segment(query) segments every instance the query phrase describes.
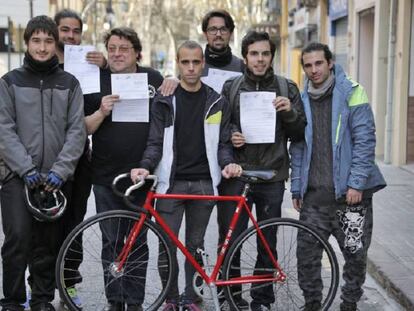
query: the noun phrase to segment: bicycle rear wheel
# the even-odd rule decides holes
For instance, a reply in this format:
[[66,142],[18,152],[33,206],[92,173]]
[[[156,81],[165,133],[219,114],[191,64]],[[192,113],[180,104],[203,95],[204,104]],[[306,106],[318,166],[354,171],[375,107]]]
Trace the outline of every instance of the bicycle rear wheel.
[[[78,295],[82,302],[82,309],[88,311],[103,310],[108,302],[119,303],[123,305],[142,305],[143,310],[157,310],[164,300],[175,268],[175,259],[172,255],[170,241],[158,225],[147,219],[134,242],[122,269],[117,268],[117,259],[128,237],[133,226],[139,219],[141,214],[128,211],[111,211],[96,215],[83,222],[74,229],[65,240],[59,253],[56,266],[56,279],[60,296],[70,311],[80,309],[72,299],[70,294],[72,285],[76,285]],[[163,260],[159,260],[160,253],[164,255]],[[79,266],[78,270],[74,267]]]
[[[275,218],[259,223],[259,227],[265,235],[270,247],[275,255],[282,271],[286,276],[284,282],[248,283],[224,286],[224,292],[227,300],[233,310],[239,310],[237,303],[242,298],[250,302],[259,302],[263,304],[270,304],[270,310],[286,311],[301,310],[307,301],[321,301],[321,310],[328,310],[335,297],[339,280],[339,272],[338,263],[334,251],[328,242],[320,236],[318,232],[302,222],[293,219]],[[224,263],[224,280],[230,280],[242,276],[255,276],[263,274],[277,275],[277,270],[272,264],[269,257],[264,250],[258,236],[256,227],[249,227],[232,244],[226,256]]]

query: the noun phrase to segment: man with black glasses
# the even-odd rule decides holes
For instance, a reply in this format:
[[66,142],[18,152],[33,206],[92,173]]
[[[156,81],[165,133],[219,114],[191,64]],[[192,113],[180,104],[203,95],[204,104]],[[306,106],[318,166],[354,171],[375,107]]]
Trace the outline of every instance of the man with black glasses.
[[212,68],[229,71],[240,72],[244,72],[244,65],[243,60],[232,54],[232,52],[229,43],[235,27],[234,22],[230,14],[224,10],[217,9],[209,12],[205,15],[202,21],[202,30],[208,43],[205,48],[205,65],[202,74],[203,76],[207,76],[210,68]]

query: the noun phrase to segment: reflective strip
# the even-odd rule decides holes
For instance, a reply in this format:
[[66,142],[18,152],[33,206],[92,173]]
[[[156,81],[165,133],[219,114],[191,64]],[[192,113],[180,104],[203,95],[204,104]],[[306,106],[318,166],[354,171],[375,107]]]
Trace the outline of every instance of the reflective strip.
[[206,119],[206,123],[211,124],[219,124],[221,123],[222,115],[222,111],[218,111],[218,112],[210,116]]
[[364,89],[361,85],[357,85],[353,90],[352,96],[350,98],[348,103],[349,107],[357,106],[359,105],[366,104],[370,101],[368,101],[368,97]]
[[341,120],[342,114],[340,114],[339,117],[338,124],[336,130],[335,144],[338,144],[339,136],[339,134],[341,126]]

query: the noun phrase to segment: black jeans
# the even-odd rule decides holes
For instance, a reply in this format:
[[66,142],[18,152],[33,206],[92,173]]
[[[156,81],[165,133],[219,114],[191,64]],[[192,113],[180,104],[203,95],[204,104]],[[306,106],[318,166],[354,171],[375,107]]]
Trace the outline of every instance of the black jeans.
[[[22,307],[19,305],[26,301],[25,278],[25,271],[28,266],[31,277],[32,294],[31,307],[43,302],[48,302],[53,301],[55,289],[55,265],[60,245],[59,230],[61,225],[59,219],[55,222],[40,222],[34,219],[34,218],[27,208],[24,197],[24,185],[23,180],[16,176],[2,186],[0,194],[3,230],[5,237],[2,248],[3,270],[3,285],[4,299],[2,299],[2,306],[18,310]],[[67,181],[62,190],[70,203],[71,183]]]
[[[84,153],[80,159],[76,168],[73,181],[71,203],[62,218],[61,235],[61,244],[69,234],[78,224],[82,222],[87,210],[87,202],[91,192],[92,181],[91,174],[91,164],[88,158],[88,154]],[[70,249],[75,251],[69,251],[69,258],[75,259],[66,262],[65,267],[65,271],[66,287],[70,287],[82,281],[82,278],[78,270],[83,258],[82,240],[82,236],[79,236],[76,242],[72,244]]]
[[[130,223],[120,224],[118,222],[116,227],[112,227],[110,223],[103,223],[100,227],[102,234],[102,252],[101,256],[104,273],[105,291],[107,300],[111,302],[125,302],[128,304],[142,304],[145,294],[145,285],[148,256],[148,246],[146,242],[146,236],[137,239],[131,251],[126,264],[124,274],[128,276],[116,280],[109,271],[109,266],[114,260],[114,251],[119,254],[124,244],[122,242],[128,235],[132,228]],[[116,196],[113,192],[110,186],[100,185],[94,185],[93,189],[95,197],[97,213],[120,209],[127,209],[121,197]],[[142,206],[145,200],[146,192],[137,191],[133,194],[136,198],[135,203]],[[137,262],[142,262],[139,269],[137,267]],[[135,264],[133,266],[127,265],[129,263]],[[142,280],[140,283],[136,280]],[[125,230],[120,231],[121,228]]]
[[[277,217],[281,217],[281,208],[285,187],[284,180],[278,182],[262,183],[252,184],[247,199],[247,203],[251,211],[254,203],[256,210],[257,220],[261,221]],[[229,201],[221,201],[217,203],[218,209],[217,214],[219,229],[219,248],[224,241],[227,232],[236,207],[236,203]],[[253,286],[250,294],[254,303],[263,304],[269,304],[275,302],[272,286],[261,287],[260,290],[255,290]],[[240,195],[244,187],[244,183],[235,179],[223,180],[219,187],[220,195]],[[256,260],[255,269],[273,266],[268,257],[262,244],[258,240],[258,254]],[[242,211],[237,225],[233,233],[230,244],[247,228],[249,218],[246,212]],[[276,251],[276,231],[267,229],[263,231],[266,239],[273,253],[277,256]],[[232,266],[236,267],[240,267],[240,253],[234,257]],[[240,271],[236,268],[231,274],[235,277],[240,275]],[[233,291],[238,291],[237,287],[233,285]]]

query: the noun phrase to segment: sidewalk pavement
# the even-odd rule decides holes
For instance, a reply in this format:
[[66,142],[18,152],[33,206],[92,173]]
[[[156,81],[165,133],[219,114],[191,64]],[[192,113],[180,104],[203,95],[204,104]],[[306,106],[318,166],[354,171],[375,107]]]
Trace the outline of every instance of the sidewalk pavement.
[[379,166],[388,184],[386,188],[376,193],[374,196],[373,208],[374,212],[374,229],[372,242],[368,255],[368,271],[384,288],[393,297],[404,307],[408,310],[414,310],[414,165],[399,167],[384,164],[380,162]]

